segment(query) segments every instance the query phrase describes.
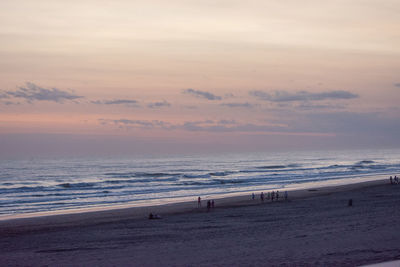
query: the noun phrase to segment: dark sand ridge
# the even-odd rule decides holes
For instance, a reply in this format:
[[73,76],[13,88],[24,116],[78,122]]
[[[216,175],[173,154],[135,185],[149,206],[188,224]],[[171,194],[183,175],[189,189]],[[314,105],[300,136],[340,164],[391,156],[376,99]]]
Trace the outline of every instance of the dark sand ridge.
[[[351,266],[400,259],[400,189],[400,185],[389,185],[387,179],[349,185],[325,187],[311,190],[299,190],[290,192],[290,201],[286,202],[260,204],[258,196],[253,202],[249,195],[222,199],[218,199],[214,210],[206,213],[205,202],[202,209],[197,209],[197,201],[162,206],[133,208],[0,221],[0,266],[18,265],[83,266],[103,265],[128,266],[196,266],[307,265],[328,266],[332,265]],[[163,215],[161,220],[146,220],[149,211]],[[353,198],[353,206],[348,208],[347,203],[349,198]]]

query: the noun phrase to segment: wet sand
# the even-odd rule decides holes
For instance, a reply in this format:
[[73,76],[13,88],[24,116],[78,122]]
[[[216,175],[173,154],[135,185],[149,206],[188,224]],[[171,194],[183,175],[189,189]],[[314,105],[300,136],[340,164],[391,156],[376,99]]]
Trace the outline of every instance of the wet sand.
[[[250,195],[231,197],[216,200],[216,207],[208,212],[204,200],[202,209],[197,208],[197,201],[160,206],[131,208],[6,220],[0,221],[0,266],[207,266],[356,266],[400,259],[400,185],[390,185],[387,180],[378,180],[370,182],[293,191],[289,192],[289,201],[261,202],[258,194],[253,201]],[[148,212],[160,214],[163,219],[155,220],[147,220]],[[348,206],[348,199],[353,199],[353,206]]]

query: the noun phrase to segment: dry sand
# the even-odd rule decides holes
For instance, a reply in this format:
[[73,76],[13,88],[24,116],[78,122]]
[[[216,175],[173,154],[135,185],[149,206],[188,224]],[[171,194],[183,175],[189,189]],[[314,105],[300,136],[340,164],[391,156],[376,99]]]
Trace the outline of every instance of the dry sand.
[[[400,185],[390,185],[386,179],[370,182],[339,186],[335,186],[290,192],[289,201],[269,202],[260,203],[259,196],[253,201],[249,195],[216,200],[216,207],[208,213],[204,201],[201,209],[197,209],[197,201],[152,207],[131,208],[81,213],[7,220],[0,221],[0,266],[207,266],[356,266],[400,259]],[[148,220],[147,215],[151,211],[164,217],[159,220]],[[353,199],[353,207],[347,207],[349,198]]]

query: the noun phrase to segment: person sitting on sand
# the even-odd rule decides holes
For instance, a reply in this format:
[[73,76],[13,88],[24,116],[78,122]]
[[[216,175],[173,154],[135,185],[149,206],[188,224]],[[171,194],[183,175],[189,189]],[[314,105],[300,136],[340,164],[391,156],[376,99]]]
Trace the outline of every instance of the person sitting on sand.
[[152,220],[153,219],[161,219],[161,216],[157,214],[150,213],[148,219]]

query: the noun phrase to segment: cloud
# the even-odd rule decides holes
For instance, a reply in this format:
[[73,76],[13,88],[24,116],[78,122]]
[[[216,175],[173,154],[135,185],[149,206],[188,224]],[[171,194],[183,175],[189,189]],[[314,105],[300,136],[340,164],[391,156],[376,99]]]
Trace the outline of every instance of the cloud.
[[9,105],[20,105],[20,103],[19,102],[5,101],[4,102],[0,102],[3,104],[8,106]]
[[233,108],[253,108],[254,106],[254,105],[247,102],[245,103],[223,103],[219,105],[224,106],[225,106]]
[[91,101],[91,103],[101,105],[126,105],[130,106],[132,105],[134,106],[138,104],[138,101],[129,99],[117,99],[115,100],[105,100],[101,101],[99,100],[95,101]]
[[285,126],[279,125],[271,125],[267,124],[263,125],[259,125],[247,123],[240,123],[234,120],[223,120],[215,121],[211,120],[193,121],[187,121],[180,124],[173,124],[168,122],[157,120],[137,120],[123,119],[115,120],[99,119],[100,124],[105,125],[116,125],[120,128],[127,129],[145,129],[149,130],[153,129],[174,130],[181,130],[195,132],[272,132],[285,131],[289,129]]
[[307,103],[309,102],[304,102],[306,103],[302,103],[294,108],[304,110],[321,110],[326,109],[324,110],[333,109],[345,109],[346,107],[346,105],[340,105],[322,104],[316,104],[318,105]]
[[249,92],[249,94],[262,100],[273,102],[284,102],[307,101],[311,101],[330,100],[347,99],[351,99],[358,98],[359,96],[350,92],[341,90],[332,91],[316,93],[313,93],[305,91],[300,91],[295,93],[291,93],[286,91],[276,91],[272,94],[263,91],[255,90]]
[[147,105],[148,107],[153,109],[155,108],[170,107],[171,105],[171,104],[164,100],[162,102],[158,102],[150,103]]
[[222,120],[218,122],[211,121],[202,123],[203,122],[189,122],[191,121],[186,122],[178,128],[184,129],[182,130],[197,132],[197,131],[206,132],[284,132],[288,130],[288,128],[284,126],[280,125],[272,125],[266,124],[262,125],[247,123],[242,124],[235,121],[228,121]]
[[199,98],[204,98],[210,100],[221,100],[222,98],[222,97],[215,95],[209,92],[204,91],[196,90],[190,88],[188,89],[183,90],[183,93],[192,95]]
[[21,86],[15,91],[9,91],[5,92],[7,96],[16,98],[20,98],[24,99],[29,102],[38,101],[50,101],[60,103],[62,103],[67,100],[68,101],[77,100],[75,99],[83,98],[83,96],[76,95],[70,92],[61,90],[56,88],[47,89],[36,85],[36,84],[27,81],[25,87]]
[[234,120],[221,120],[217,123],[225,125],[229,125],[236,124],[236,121]]
[[400,87],[400,83],[395,83],[394,86],[396,87]]
[[112,122],[113,124],[121,126],[125,126],[128,128],[155,128],[159,128],[159,127],[163,128],[167,128],[170,124],[166,122],[157,120],[151,120],[153,121],[145,120],[134,120],[126,119],[112,120],[100,119],[101,124],[106,125],[104,124],[108,124],[108,122]]
[[0,99],[7,99],[10,97],[8,95],[4,93],[0,93]]

